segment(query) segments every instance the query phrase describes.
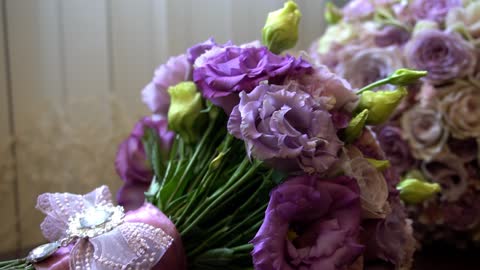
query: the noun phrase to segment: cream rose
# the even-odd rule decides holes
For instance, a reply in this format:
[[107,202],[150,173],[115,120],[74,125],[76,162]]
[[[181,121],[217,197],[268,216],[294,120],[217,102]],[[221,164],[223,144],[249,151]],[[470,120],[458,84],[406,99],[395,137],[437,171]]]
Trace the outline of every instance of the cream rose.
[[442,115],[433,107],[426,107],[419,105],[417,105],[403,115],[401,119],[401,123],[404,137],[409,143],[413,156],[418,159],[426,160],[430,160],[444,149],[449,134],[442,121]]
[[444,96],[440,102],[440,109],[443,115],[444,120],[450,131],[453,137],[460,139],[475,138],[480,137],[480,89],[471,84],[465,83],[456,83],[457,87]]

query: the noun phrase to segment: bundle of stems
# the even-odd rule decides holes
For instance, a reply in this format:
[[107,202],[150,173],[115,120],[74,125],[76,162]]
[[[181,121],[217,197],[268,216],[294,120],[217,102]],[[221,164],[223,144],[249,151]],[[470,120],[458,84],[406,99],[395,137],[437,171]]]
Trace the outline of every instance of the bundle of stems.
[[[148,201],[155,205],[172,220],[181,236],[187,257],[188,269],[235,269],[252,269],[251,252],[252,246],[249,242],[262,224],[269,197],[269,192],[275,185],[274,180],[280,177],[273,170],[263,166],[262,162],[250,159],[246,153],[244,143],[228,134],[226,128],[226,118],[223,114],[210,112],[209,123],[197,142],[188,144],[179,134],[175,138],[168,161],[164,162],[160,159],[158,140],[153,131],[149,131],[144,139],[145,148],[156,175],[146,196]],[[214,107],[209,110],[218,110]]]

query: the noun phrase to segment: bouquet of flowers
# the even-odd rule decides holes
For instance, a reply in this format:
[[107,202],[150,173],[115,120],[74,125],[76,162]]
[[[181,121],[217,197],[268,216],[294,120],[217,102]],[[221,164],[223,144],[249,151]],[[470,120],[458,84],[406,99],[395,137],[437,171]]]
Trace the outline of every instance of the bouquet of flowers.
[[[417,196],[405,198],[413,205],[410,210],[419,239],[426,241],[443,239],[458,244],[479,240],[480,212],[479,180],[480,176],[478,143],[480,136],[480,75],[478,66],[480,11],[480,1],[439,1],[421,0],[405,1],[353,0],[341,9],[329,5],[326,16],[331,24],[324,35],[310,48],[317,60],[344,77],[356,88],[384,78],[392,71],[402,66],[428,71],[428,75],[418,83],[409,86],[409,95],[399,107],[390,122],[376,128],[379,140],[394,168],[405,180],[398,188],[417,189]],[[435,196],[430,196],[439,189],[435,183],[441,185],[443,191]]]
[[386,158],[369,125],[378,125],[386,121],[406,94],[405,85],[423,77],[424,73],[401,69],[375,85],[392,85],[396,91],[370,92],[371,85],[355,93],[348,82],[323,66],[312,63],[307,56],[295,57],[280,53],[296,44],[300,12],[294,2],[288,1],[283,8],[269,14],[262,36],[263,45],[258,41],[238,46],[231,43],[217,44],[211,39],[189,48],[185,54],[171,58],[157,69],[153,79],[142,91],[142,97],[153,113],[138,122],[127,139],[120,145],[116,161],[117,171],[125,183],[117,195],[118,202],[129,211],[124,215],[121,206],[112,206],[109,190],[105,186],[85,195],[59,194],[40,195],[37,207],[47,215],[41,230],[52,243],[34,250],[27,259],[9,263],[34,263],[38,269],[134,269],[248,269],[266,270],[315,269],[362,269],[379,265],[388,269],[410,269],[415,244],[410,223],[396,187],[400,178]]

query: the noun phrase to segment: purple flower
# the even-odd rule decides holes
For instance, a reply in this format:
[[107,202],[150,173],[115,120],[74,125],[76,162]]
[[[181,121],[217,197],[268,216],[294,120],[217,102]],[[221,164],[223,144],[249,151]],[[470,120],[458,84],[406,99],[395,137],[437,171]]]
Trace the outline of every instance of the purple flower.
[[337,159],[337,154],[343,144],[337,136],[331,115],[325,108],[324,104],[318,102],[308,94],[300,90],[298,84],[291,83],[283,86],[262,84],[254,89],[251,93],[241,92],[239,105],[235,107],[230,116],[228,127],[229,132],[236,137],[245,141],[248,154],[261,160],[265,160],[273,166],[283,170],[289,170],[296,171],[301,168],[308,173],[321,173],[327,170]]
[[395,4],[396,0],[352,0],[347,3],[342,10],[343,16],[347,21],[352,21],[366,19],[370,17],[374,14],[375,10],[381,8],[387,8]]
[[387,157],[390,161],[392,166],[399,174],[403,174],[413,166],[414,160],[410,152],[408,144],[402,137],[400,128],[394,126],[386,125],[378,132],[378,139]]
[[166,117],[167,116],[170,103],[170,97],[167,91],[168,88],[181,82],[191,80],[191,65],[188,61],[186,55],[180,55],[175,57],[171,57],[166,64],[159,66],[155,71],[153,79],[142,91],[142,100],[150,109],[154,114],[158,114]]
[[449,87],[449,92],[444,96],[440,102],[440,109],[443,114],[444,120],[446,125],[449,129],[453,137],[460,139],[476,138],[480,137],[480,93],[479,88],[471,84],[458,82]]
[[215,47],[223,48],[224,47],[233,45],[231,41],[226,42],[228,43],[222,44],[217,44],[213,38],[211,38],[201,43],[199,43],[187,49],[187,58],[189,62],[193,65],[197,58],[201,56],[201,55]]
[[357,237],[360,224],[360,203],[358,195],[359,189],[354,179],[344,176],[333,179],[320,180],[312,176],[299,176],[288,180],[273,190],[270,199],[263,224],[252,241],[254,248],[252,253],[255,270],[272,270],[315,269],[330,270],[343,269],[349,266],[361,255],[363,248],[357,241]]
[[449,134],[442,121],[442,116],[438,111],[437,106],[427,106],[417,105],[403,114],[401,120],[401,125],[404,138],[408,141],[412,154],[415,158],[425,160],[430,160],[444,150]]
[[353,109],[352,106],[358,99],[358,97],[352,89],[351,85],[346,80],[334,73],[330,72],[326,66],[321,65],[319,66],[315,66],[313,72],[299,77],[295,76],[293,79],[303,86],[302,90],[308,93],[316,99],[323,103],[327,104],[328,110],[340,110],[344,109],[348,110]]
[[367,0],[353,0],[348,2],[342,10],[343,16],[347,21],[357,20],[369,17],[370,16],[374,13],[375,9],[375,5],[374,5],[373,1]]
[[193,64],[198,57],[214,47],[218,46],[218,45],[213,38],[211,38],[201,43],[199,43],[187,49],[187,58],[189,62],[193,65]]
[[437,30],[424,30],[413,37],[406,46],[405,50],[405,54],[410,67],[420,70],[424,70],[428,71],[427,80],[434,84],[440,84],[454,79],[463,77],[472,73],[476,63],[476,59],[472,45],[464,40],[460,35],[452,33],[448,33]]
[[360,88],[381,79],[385,78],[398,69],[404,66],[402,59],[400,56],[400,51],[397,47],[393,46],[382,48],[374,48],[353,46],[351,50],[348,46],[344,48],[341,60],[335,68],[335,70],[338,74],[346,79],[355,88]]
[[204,96],[210,100],[215,104],[221,106],[228,115],[234,106],[238,103],[238,93],[242,91],[251,92],[261,81],[268,80],[272,83],[282,83],[286,76],[291,76],[295,74],[301,75],[312,71],[312,66],[301,58],[297,59],[291,56],[281,56],[273,54],[265,47],[246,47],[228,46],[224,48],[215,47],[200,56],[195,62],[193,76],[195,82],[201,90]]
[[442,188],[441,196],[442,200],[451,201],[451,202],[456,201],[468,191],[469,185],[469,175],[462,160],[448,152],[444,152],[431,161],[427,161],[422,164],[422,170],[425,176],[435,182],[440,184]]
[[405,29],[397,26],[393,26],[387,25],[382,29],[375,34],[375,44],[380,47],[385,47],[393,45],[402,45],[406,43],[410,38],[410,33]]
[[121,179],[128,183],[149,183],[153,176],[153,172],[148,162],[142,140],[145,128],[150,128],[154,129],[159,137],[159,141],[162,152],[167,153],[169,150],[173,139],[174,133],[168,130],[168,122],[164,119],[160,119],[155,116],[143,117],[137,124],[136,124],[129,137],[120,144],[115,161],[116,170]]
[[444,21],[447,14],[449,10],[453,8],[462,6],[462,1],[460,0],[415,0],[409,5],[409,10],[413,15],[415,19],[420,20],[432,20],[440,23]]
[[362,238],[366,240],[365,261],[375,261],[380,259],[389,263],[395,266],[386,269],[410,269],[415,248],[416,242],[413,236],[411,221],[407,219],[407,215],[397,196],[390,203],[392,207],[392,212],[384,219],[376,219],[366,220],[361,226],[365,229],[362,233]]
[[390,211],[390,207],[387,200],[389,195],[387,182],[382,173],[367,161],[360,150],[354,146],[349,145],[345,148],[340,160],[342,171],[345,175],[356,179],[360,189],[360,198],[362,209],[362,218],[384,218]]
[[137,209],[142,206],[145,202],[145,196],[144,194],[148,189],[150,185],[149,183],[142,183],[139,182],[135,183],[125,183],[119,190],[116,197],[118,204],[123,206],[126,211]]
[[444,216],[445,222],[448,226],[458,231],[466,231],[474,229],[480,222],[480,197],[477,192],[470,190],[468,192],[459,198],[459,200],[454,202],[439,202]]

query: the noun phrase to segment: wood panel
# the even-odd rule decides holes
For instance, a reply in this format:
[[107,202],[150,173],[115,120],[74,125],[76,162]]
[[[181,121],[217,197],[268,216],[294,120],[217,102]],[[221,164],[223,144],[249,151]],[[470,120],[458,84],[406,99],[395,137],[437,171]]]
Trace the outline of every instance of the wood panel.
[[12,140],[12,132],[10,124],[9,103],[9,92],[7,78],[8,76],[6,38],[4,19],[4,4],[0,2],[0,212],[4,218],[0,224],[0,249],[0,253],[12,251],[18,249],[17,218],[15,210],[16,195],[15,178],[15,171],[11,146]]
[[62,160],[56,151],[56,143],[61,141],[60,134],[51,119],[52,114],[62,103],[59,33],[58,8],[58,1],[54,0],[37,1],[33,0],[18,1],[14,0],[6,0],[8,27],[8,43],[10,50],[10,60],[12,100],[16,140],[19,198],[18,212],[21,222],[19,239],[22,246],[26,246],[44,241],[39,232],[39,225],[42,215],[34,208],[37,195],[42,192],[57,190],[62,190],[64,181],[58,174],[62,169]]
[[71,182],[64,183],[63,188],[75,192],[85,193],[102,184],[110,186],[112,192],[116,192],[121,183],[115,175],[113,166],[116,149],[116,144],[125,133],[120,130],[116,130],[113,121],[112,107],[115,102],[114,93],[111,87],[112,78],[110,66],[112,55],[109,51],[109,17],[107,1],[95,1],[71,0],[69,1],[60,1],[60,16],[62,27],[62,38],[63,54],[62,58],[64,106],[64,121],[63,125],[65,134],[69,139],[66,144],[63,154],[68,161],[64,171],[72,173],[69,175]]
[[[231,39],[231,25],[230,12],[232,1],[216,0],[205,0],[203,1],[192,1],[191,6],[191,36],[192,44],[204,41],[208,38],[212,37],[219,43],[224,43]],[[184,26],[188,28],[188,25]]]
[[140,94],[141,90],[152,78],[155,64],[154,63],[154,41],[152,18],[153,14],[152,9],[153,3],[149,0],[140,0],[136,1],[124,0],[117,0],[113,1],[109,1],[109,31],[110,39],[109,46],[112,95],[114,99],[112,110],[114,129],[126,136],[135,123],[142,115],[146,115],[148,111],[147,107],[142,103]]
[[240,44],[256,40],[261,40],[261,31],[265,23],[268,12],[281,8],[283,4],[283,1],[277,0],[264,0],[260,1],[252,0],[237,1],[231,0],[231,30],[235,43]]

